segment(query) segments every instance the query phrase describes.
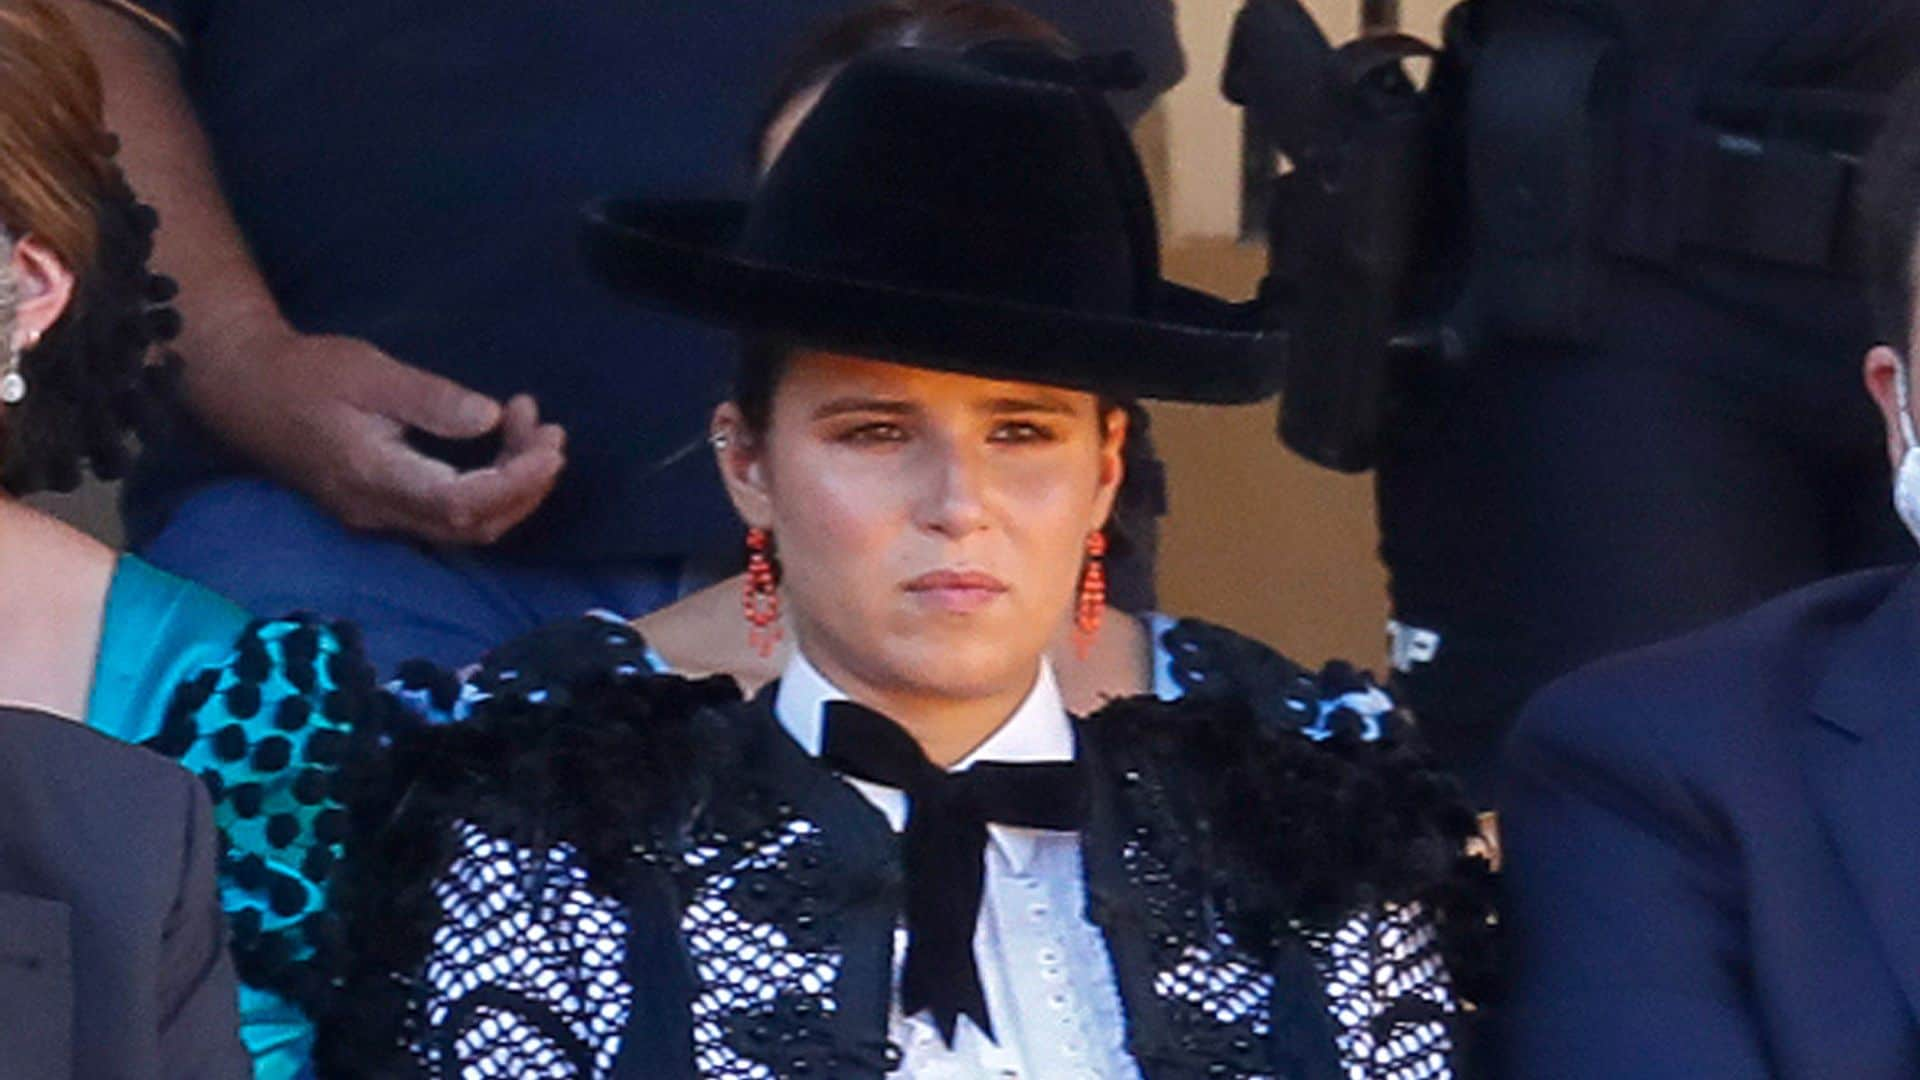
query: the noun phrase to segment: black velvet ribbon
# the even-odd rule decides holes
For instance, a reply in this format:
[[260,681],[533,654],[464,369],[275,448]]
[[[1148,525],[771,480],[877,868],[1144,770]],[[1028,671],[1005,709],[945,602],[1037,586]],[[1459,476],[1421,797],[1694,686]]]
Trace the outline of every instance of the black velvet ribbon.
[[1089,800],[1084,771],[1074,762],[981,762],[954,774],[935,766],[906,731],[882,714],[848,701],[826,703],[822,760],[838,772],[903,791],[911,802],[902,845],[906,880],[905,917],[908,939],[901,989],[903,1013],[910,1016],[929,1009],[948,1046],[952,1047],[958,1016],[968,1015],[991,1040],[993,1032],[972,947],[984,884],[987,824],[1077,832],[1086,822]]

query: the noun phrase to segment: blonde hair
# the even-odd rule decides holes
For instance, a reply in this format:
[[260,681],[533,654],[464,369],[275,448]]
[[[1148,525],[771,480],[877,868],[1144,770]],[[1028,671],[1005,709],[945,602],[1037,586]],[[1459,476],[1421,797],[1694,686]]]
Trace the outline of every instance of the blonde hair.
[[72,24],[45,0],[0,0],[0,220],[15,240],[31,235],[49,248],[77,276],[84,275],[96,261],[99,238],[98,216],[115,188],[114,141],[104,130],[102,89],[99,75]]
[[[165,378],[149,364],[153,344],[178,332],[178,316],[165,304],[173,285],[148,273],[156,217],[135,198],[114,160],[118,142],[105,130],[102,81],[75,28],[48,0],[0,0],[0,223],[12,244],[31,238],[56,256],[74,276],[74,294],[65,311],[21,359],[29,390],[25,401],[8,408],[0,438],[0,485],[13,494],[73,488],[88,468],[106,480],[122,475],[132,461],[135,432],[161,415]],[[13,315],[9,302],[0,323]]]

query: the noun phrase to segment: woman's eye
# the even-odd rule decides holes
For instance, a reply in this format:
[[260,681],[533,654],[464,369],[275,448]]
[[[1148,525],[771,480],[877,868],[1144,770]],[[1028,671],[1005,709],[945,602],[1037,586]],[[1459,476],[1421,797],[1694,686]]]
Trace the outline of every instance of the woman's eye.
[[855,444],[879,444],[899,442],[906,438],[906,430],[897,424],[888,422],[871,422],[858,425],[843,431],[838,437],[838,441]]
[[1005,421],[996,426],[992,434],[992,441],[1003,443],[1031,443],[1052,441],[1055,436],[1053,431],[1044,425],[1029,421]]

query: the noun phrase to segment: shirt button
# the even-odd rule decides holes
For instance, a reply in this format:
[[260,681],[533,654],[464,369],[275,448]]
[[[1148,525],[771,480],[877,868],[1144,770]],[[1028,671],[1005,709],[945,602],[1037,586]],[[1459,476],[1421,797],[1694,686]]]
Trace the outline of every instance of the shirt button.
[[1060,950],[1052,946],[1044,946],[1037,951],[1037,958],[1041,964],[1051,966],[1060,964],[1062,958]]
[[1049,995],[1048,1000],[1049,1005],[1055,1009],[1059,1010],[1063,1010],[1067,1008],[1071,1000],[1069,995],[1063,991],[1057,991]]
[[1042,968],[1041,975],[1043,980],[1052,983],[1058,983],[1063,982],[1065,978],[1065,974],[1063,969],[1057,966]]
[[1051,908],[1046,902],[1036,902],[1031,904],[1028,910],[1031,917],[1035,920],[1041,920],[1050,914]]

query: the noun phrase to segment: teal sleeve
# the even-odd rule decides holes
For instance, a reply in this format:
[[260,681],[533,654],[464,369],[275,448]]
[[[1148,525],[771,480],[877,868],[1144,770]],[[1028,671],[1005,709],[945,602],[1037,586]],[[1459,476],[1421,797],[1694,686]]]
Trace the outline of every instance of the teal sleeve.
[[[202,778],[212,795],[222,846],[220,891],[240,977],[241,1034],[254,1060],[256,1080],[290,1080],[305,1073],[312,1054],[312,1028],[304,1010],[326,994],[336,936],[326,894],[347,824],[336,791],[341,762],[362,737],[371,738],[372,676],[350,631],[303,618],[255,621],[217,597],[139,564],[130,577],[124,569],[109,600],[109,624],[159,632],[105,635],[90,720],[95,727],[173,757]],[[127,659],[142,638],[146,645],[145,665]]]
[[371,738],[372,675],[350,635],[311,620],[288,619],[254,623],[244,632],[228,658],[183,683],[167,709],[160,732],[147,743],[203,777],[212,794],[223,846],[222,899],[230,923],[237,970],[257,999],[243,994],[243,1031],[265,1078],[270,1058],[303,1063],[310,1048],[310,1031],[294,1005],[314,1006],[327,994],[339,936],[328,903],[328,885],[342,856],[348,818],[338,794],[342,764],[358,741]]
[[159,570],[133,556],[121,557],[108,592],[87,715],[90,727],[126,742],[141,743],[158,734],[165,709],[177,688],[201,671],[224,660],[252,619],[248,612],[217,594]]

